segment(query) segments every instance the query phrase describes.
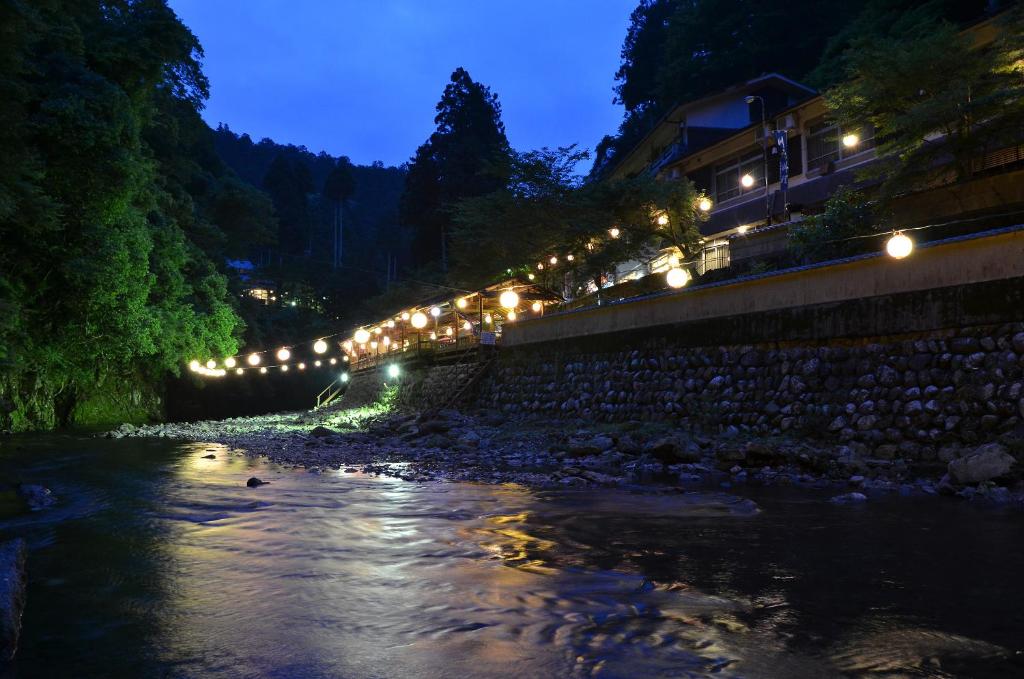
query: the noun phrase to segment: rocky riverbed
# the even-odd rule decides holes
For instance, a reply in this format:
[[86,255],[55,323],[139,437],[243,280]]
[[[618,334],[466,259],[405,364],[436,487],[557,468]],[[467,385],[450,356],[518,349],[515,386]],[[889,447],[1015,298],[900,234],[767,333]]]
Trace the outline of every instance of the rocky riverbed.
[[223,420],[121,427],[105,435],[112,437],[161,437],[226,444],[247,455],[266,457],[274,462],[305,467],[314,474],[328,469],[387,475],[415,482],[439,479],[497,483],[517,483],[535,487],[646,486],[653,489],[703,487],[733,488],[745,484],[806,486],[834,490],[834,502],[857,503],[879,493],[944,495],[1024,508],[1024,437],[1008,434],[995,441],[968,448],[945,448],[941,460],[924,463],[871,457],[866,446],[830,444],[780,437],[751,437],[730,426],[713,436],[664,424],[631,422],[579,427],[534,418],[510,419],[494,411],[385,412],[381,409],[365,408],[353,410],[332,409]]

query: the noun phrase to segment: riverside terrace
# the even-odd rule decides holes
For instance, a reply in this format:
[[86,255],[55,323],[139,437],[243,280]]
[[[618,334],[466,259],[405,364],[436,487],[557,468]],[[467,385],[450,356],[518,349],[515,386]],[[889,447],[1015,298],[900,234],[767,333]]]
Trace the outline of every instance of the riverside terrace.
[[561,303],[562,299],[538,284],[511,278],[479,290],[452,296],[441,295],[371,324],[363,326],[341,344],[352,373],[362,372],[384,364],[433,361],[445,362],[467,360],[500,343],[506,325],[518,319],[540,317],[549,309]]

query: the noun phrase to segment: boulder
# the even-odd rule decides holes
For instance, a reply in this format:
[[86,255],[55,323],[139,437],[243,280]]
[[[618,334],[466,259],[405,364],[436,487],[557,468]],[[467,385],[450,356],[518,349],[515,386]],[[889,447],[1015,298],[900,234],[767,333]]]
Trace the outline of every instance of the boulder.
[[673,436],[667,436],[650,442],[644,447],[643,452],[657,459],[670,464],[678,462],[684,462],[688,463],[699,462],[702,456],[699,446],[694,441],[681,440]]
[[246,485],[251,488],[269,484],[270,482],[263,481],[257,477],[250,477],[247,481]]
[[973,452],[963,457],[950,461],[948,465],[950,479],[962,485],[979,483],[1007,476],[1016,461],[1002,444],[993,442],[976,448]]
[[599,435],[586,439],[574,439],[569,442],[568,453],[574,457],[582,457],[599,454],[613,447],[614,442],[609,436]]
[[867,496],[859,492],[852,492],[832,497],[829,501],[835,504],[852,504],[861,503],[867,501]]
[[39,511],[55,504],[57,500],[50,490],[43,486],[35,484],[20,484],[17,490],[18,494],[26,503],[31,511]]
[[24,541],[20,538],[0,544],[0,660],[9,661],[13,658],[16,652],[20,635],[22,615],[26,598],[26,549]]
[[316,426],[310,433],[311,436],[319,438],[322,438],[335,435],[338,433],[333,430],[324,426]]

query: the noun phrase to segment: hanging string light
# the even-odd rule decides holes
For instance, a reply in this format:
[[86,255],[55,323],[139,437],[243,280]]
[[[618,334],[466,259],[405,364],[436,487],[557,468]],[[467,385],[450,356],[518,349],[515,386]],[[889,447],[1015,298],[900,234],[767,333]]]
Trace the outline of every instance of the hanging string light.
[[210,370],[212,370],[216,368],[216,361],[212,359],[211,359],[206,362],[206,368]]
[[237,364],[235,357],[227,357],[224,362],[225,367],[229,369],[234,368]]
[[500,305],[506,309],[515,309],[519,303],[519,295],[513,290],[509,289],[502,292],[499,298]]
[[313,348],[315,353],[320,354],[326,353],[328,349],[328,343],[323,339],[319,339],[314,343]]
[[430,308],[430,315],[436,318],[440,316],[441,314],[441,310],[438,306],[434,306]]
[[609,234],[613,239],[617,239],[620,235],[620,231],[621,230],[616,227],[612,227],[614,228],[609,229]]
[[418,330],[424,328],[427,324],[427,319],[426,315],[421,312],[417,311],[411,317],[410,322],[413,327]]
[[914,245],[913,241],[907,236],[899,231],[895,231],[893,235],[886,243],[886,250],[889,255],[896,259],[902,259],[908,256],[912,253]]
[[370,339],[370,333],[364,328],[359,328],[354,334],[354,339],[357,344],[363,345],[367,343]]
[[282,347],[276,352],[276,356],[279,361],[287,361],[291,357],[291,353],[289,349],[285,347]]
[[194,372],[198,372],[201,367],[202,367],[198,360],[192,360],[189,364],[190,370]]
[[536,301],[532,304],[531,308],[534,313],[538,313],[542,310],[542,306],[541,302],[537,301]]
[[707,212],[711,210],[712,206],[712,202],[709,198],[705,197],[701,197],[698,203],[698,208],[703,212]]
[[305,370],[306,366],[307,365],[303,362],[300,362],[297,367],[298,367],[299,370]]
[[248,356],[247,361],[250,366],[258,366],[261,362],[261,356],[257,353],[252,353]]
[[318,360],[317,360],[314,362],[314,366],[318,368],[322,366],[322,361]]
[[456,306],[460,309],[465,309],[468,303],[467,299],[464,297],[460,297],[456,302]]
[[674,267],[669,269],[666,275],[666,279],[669,286],[676,289],[684,287],[687,283],[689,279],[689,274],[683,269],[678,267]]
[[289,370],[289,366],[286,364],[280,366],[280,370],[283,372],[287,372]]

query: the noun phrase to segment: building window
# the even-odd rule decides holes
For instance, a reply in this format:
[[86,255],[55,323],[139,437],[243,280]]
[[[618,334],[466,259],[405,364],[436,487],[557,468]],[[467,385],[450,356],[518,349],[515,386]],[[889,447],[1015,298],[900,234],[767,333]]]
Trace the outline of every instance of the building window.
[[[720,203],[748,192],[764,187],[764,163],[762,152],[758,150],[715,165],[714,181],[716,202]],[[745,174],[750,174],[754,180],[750,188],[742,187],[740,179]]]
[[[814,169],[821,168],[832,162],[836,162],[854,155],[875,146],[875,132],[873,126],[867,124],[859,129],[845,129],[834,123],[823,119],[818,119],[807,126],[807,143],[808,169]],[[851,133],[857,135],[858,140],[855,145],[848,147],[844,145],[842,141],[845,136]]]
[[697,272],[702,275],[709,271],[725,268],[730,265],[730,260],[729,243],[725,240],[718,240],[707,243],[699,255],[696,265]]

